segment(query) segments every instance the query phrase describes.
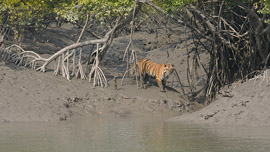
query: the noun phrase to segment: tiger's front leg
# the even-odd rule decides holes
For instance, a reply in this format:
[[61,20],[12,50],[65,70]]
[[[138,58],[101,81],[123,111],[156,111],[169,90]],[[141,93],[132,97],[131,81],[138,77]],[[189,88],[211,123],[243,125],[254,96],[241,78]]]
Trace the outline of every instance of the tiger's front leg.
[[165,92],[165,89],[163,84],[164,82],[162,80],[158,79],[157,78],[157,82],[160,88],[161,93],[162,92]]
[[167,82],[165,78],[163,81],[162,79],[162,83],[164,91],[165,91],[166,83]]
[[166,84],[167,80],[165,79],[161,81],[163,82],[162,83],[165,88]]

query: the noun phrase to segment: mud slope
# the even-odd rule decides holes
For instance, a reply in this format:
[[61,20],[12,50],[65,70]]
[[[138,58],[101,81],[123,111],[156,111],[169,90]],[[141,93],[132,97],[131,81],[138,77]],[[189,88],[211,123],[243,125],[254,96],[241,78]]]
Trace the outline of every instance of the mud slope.
[[[142,115],[147,114],[163,114],[178,115],[185,112],[190,112],[196,110],[196,106],[190,103],[184,95],[182,95],[179,85],[175,82],[173,87],[170,79],[169,81],[166,93],[160,93],[158,86],[154,81],[147,89],[137,89],[136,82],[132,77],[125,78],[122,85],[120,84],[122,76],[125,71],[126,64],[123,60],[123,54],[129,41],[129,36],[122,36],[115,39],[107,54],[102,61],[101,66],[109,82],[109,88],[94,87],[87,80],[73,79],[68,81],[60,76],[54,76],[52,71],[53,65],[48,67],[48,70],[44,73],[37,72],[31,69],[23,67],[18,67],[13,64],[0,59],[0,121],[10,122],[25,121],[51,121],[68,120],[76,116],[80,116],[99,117],[103,116],[114,117],[125,117]],[[71,25],[66,25],[61,28],[53,26],[38,35],[26,35],[22,46],[25,50],[29,50],[37,52],[46,57],[66,46],[76,42],[76,34],[79,30]],[[178,56],[184,53],[179,46],[178,51],[174,49],[178,44],[179,39],[173,39],[169,42],[164,42],[164,44],[154,45],[157,41],[155,34],[150,34],[143,32],[134,34],[134,45],[140,59],[150,54],[152,58],[158,58],[165,59],[174,63],[177,68],[181,67],[181,61],[179,62],[177,58],[160,57],[160,53],[164,53],[164,49],[171,52],[178,52]],[[83,51],[86,59],[89,48],[85,47]],[[115,83],[112,78],[117,77],[116,85],[118,90],[114,89]],[[88,39],[91,37],[86,33],[83,40]],[[6,47],[14,42],[6,41],[5,43]],[[160,36],[158,41],[162,42],[162,36]],[[156,62],[164,62],[157,59]],[[150,49],[149,46],[156,46]]]
[[169,120],[176,121],[184,121],[200,123],[210,123],[226,125],[242,125],[257,126],[270,125],[270,80],[269,82],[270,74],[270,70],[266,70],[262,75],[259,75],[254,78],[247,81],[243,83],[235,83],[233,88],[225,92],[214,102],[199,111],[190,114],[186,114],[182,116],[178,116]]

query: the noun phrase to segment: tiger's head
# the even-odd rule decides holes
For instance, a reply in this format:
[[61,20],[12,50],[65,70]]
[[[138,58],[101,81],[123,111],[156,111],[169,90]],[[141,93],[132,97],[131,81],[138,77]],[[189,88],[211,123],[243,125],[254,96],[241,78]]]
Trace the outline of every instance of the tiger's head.
[[174,70],[174,65],[169,63],[170,64],[164,64],[164,69],[163,78],[168,78],[169,75],[173,73],[175,69]]

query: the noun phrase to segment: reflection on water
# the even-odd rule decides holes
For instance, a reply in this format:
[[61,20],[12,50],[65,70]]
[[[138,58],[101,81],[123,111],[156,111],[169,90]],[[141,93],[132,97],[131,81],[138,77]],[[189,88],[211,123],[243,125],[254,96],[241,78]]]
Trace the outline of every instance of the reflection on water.
[[102,118],[89,120],[85,119],[68,122],[46,123],[0,123],[0,152],[128,152],[203,152],[226,152],[230,151],[235,152],[258,152],[269,151],[270,147],[270,127],[263,128],[234,126],[213,126],[186,124],[175,122],[166,122],[162,117],[138,117],[136,118],[118,118],[106,119]]

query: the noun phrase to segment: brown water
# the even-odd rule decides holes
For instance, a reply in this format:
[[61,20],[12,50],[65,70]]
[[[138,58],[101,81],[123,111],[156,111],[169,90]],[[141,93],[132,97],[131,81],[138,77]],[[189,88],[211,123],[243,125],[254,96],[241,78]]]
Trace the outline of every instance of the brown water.
[[199,125],[164,121],[165,118],[157,117],[145,117],[141,116],[136,118],[113,118],[107,119],[103,118],[91,119],[84,119],[66,122],[28,123],[0,123],[0,152],[265,152],[270,152],[270,127],[254,127]]

